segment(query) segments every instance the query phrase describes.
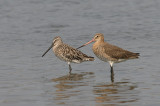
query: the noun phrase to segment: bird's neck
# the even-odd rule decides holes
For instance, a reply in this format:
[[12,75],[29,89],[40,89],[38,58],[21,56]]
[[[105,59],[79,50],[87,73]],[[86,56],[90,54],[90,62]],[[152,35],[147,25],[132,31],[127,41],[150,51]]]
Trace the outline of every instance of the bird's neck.
[[96,40],[95,44],[103,44],[104,42],[104,40],[102,39],[97,41]]
[[93,48],[96,48],[100,45],[104,43],[104,41],[103,40],[99,40],[97,41],[93,44]]

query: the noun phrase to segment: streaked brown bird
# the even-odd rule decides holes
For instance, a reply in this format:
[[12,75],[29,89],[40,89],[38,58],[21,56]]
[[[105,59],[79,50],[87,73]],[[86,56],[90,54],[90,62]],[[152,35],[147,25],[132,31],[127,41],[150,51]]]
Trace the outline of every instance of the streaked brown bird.
[[104,37],[102,33],[97,33],[92,40],[81,46],[76,49],[78,49],[91,43],[91,42],[95,42],[92,47],[92,49],[95,55],[101,60],[107,62],[109,62],[111,70],[111,81],[114,82],[114,78],[113,65],[115,63],[117,63],[131,59],[135,59],[138,58],[139,54],[140,53],[134,53],[123,49],[114,45],[112,45],[104,41]]
[[61,60],[67,62],[69,66],[69,73],[71,74],[72,69],[70,63],[80,63],[86,61],[94,61],[94,57],[88,56],[80,51],[66,44],[64,44],[61,38],[61,37],[58,36],[54,38],[52,43],[51,45],[47,50],[42,56],[43,57],[53,46],[53,51],[55,55],[56,56]]

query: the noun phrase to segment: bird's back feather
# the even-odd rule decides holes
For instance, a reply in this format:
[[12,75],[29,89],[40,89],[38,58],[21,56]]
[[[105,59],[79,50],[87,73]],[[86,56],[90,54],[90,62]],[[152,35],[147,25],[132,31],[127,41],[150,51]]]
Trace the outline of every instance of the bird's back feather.
[[80,63],[86,61],[93,61],[94,59],[94,57],[87,56],[87,55],[76,49],[66,44],[62,44],[60,45],[56,48],[55,49],[54,51],[53,49],[54,52],[57,57],[64,61],[67,61],[76,63]]

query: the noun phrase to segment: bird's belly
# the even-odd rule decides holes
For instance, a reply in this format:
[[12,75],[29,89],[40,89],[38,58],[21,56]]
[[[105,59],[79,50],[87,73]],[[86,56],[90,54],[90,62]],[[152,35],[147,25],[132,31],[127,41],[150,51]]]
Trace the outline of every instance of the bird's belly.
[[125,59],[118,59],[118,60],[114,62],[116,63],[123,62],[127,60]]
[[59,58],[61,60],[67,62],[77,63],[81,63],[82,61],[75,59],[67,58],[67,57],[56,54],[54,55]]
[[94,54],[101,60],[107,62],[109,61],[109,59],[101,55]]

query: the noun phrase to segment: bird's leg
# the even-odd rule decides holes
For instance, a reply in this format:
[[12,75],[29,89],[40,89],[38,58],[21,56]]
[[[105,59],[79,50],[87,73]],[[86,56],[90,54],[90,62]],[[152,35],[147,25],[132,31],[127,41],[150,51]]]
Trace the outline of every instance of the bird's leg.
[[114,77],[113,64],[114,62],[113,61],[109,61],[111,70],[110,69],[111,73],[111,80],[113,84],[114,81]]
[[113,84],[114,81],[114,75],[113,66],[110,66],[111,70],[110,69],[111,73],[111,80]]
[[71,74],[72,69],[70,63],[71,62],[68,62],[69,68],[69,74]]
[[69,66],[69,73],[71,74],[72,69],[70,63]]

